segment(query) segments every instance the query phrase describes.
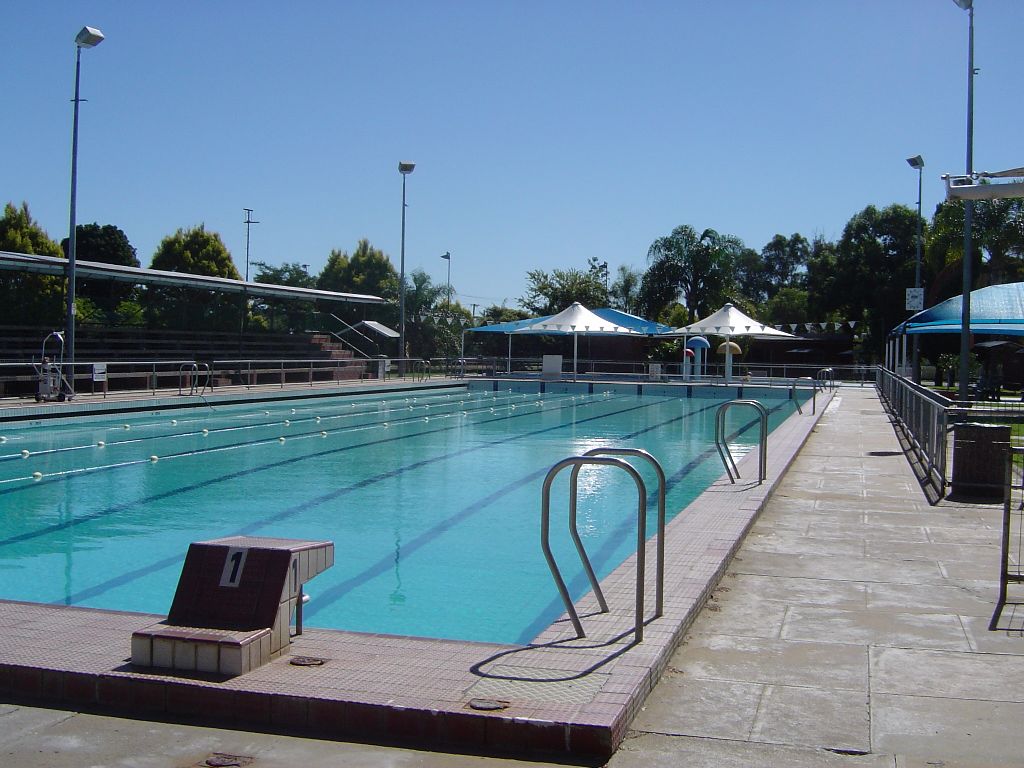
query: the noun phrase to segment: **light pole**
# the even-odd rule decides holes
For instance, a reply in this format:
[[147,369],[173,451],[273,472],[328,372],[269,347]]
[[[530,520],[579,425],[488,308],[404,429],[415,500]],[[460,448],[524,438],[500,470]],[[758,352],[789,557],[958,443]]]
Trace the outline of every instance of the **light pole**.
[[[962,402],[968,399],[970,320],[970,297],[972,281],[971,253],[973,216],[973,200],[964,199],[963,277],[961,323],[959,380],[958,397]],[[955,4],[969,13],[968,68],[967,125],[966,174],[969,177],[973,172],[973,84],[975,72],[974,63],[974,17],[973,0],[953,0]]]
[[253,224],[258,224],[261,222],[254,220],[252,220],[251,215],[255,209],[243,208],[243,210],[246,214],[246,220],[243,222],[246,226],[246,264],[245,279],[247,283],[249,280],[250,252],[250,226]]
[[451,256],[450,251],[441,255],[441,258],[447,261],[447,289],[446,296],[447,310],[450,315],[451,311],[451,283],[450,279],[451,265]]
[[[907,163],[913,168],[918,170],[919,176],[917,207],[917,225],[915,255],[915,279],[914,286],[916,290],[921,288],[922,229],[922,179],[924,164],[921,154],[907,159]],[[919,335],[914,333],[912,359],[912,374],[914,382],[920,384]]]
[[100,30],[86,26],[75,36],[76,56],[73,122],[73,129],[68,250],[66,302],[66,322],[65,335],[67,359],[70,365],[71,374],[69,380],[70,395],[74,393],[75,331],[76,261],[76,219],[78,131],[80,95],[80,65],[82,48],[93,48],[105,39]]
[[400,375],[404,377],[406,352],[405,331],[405,297],[406,293],[405,276],[405,241],[406,219],[406,177],[415,169],[415,163],[400,161],[397,168],[402,176],[402,199],[401,232],[400,279],[399,291],[400,295],[399,346],[399,363]]

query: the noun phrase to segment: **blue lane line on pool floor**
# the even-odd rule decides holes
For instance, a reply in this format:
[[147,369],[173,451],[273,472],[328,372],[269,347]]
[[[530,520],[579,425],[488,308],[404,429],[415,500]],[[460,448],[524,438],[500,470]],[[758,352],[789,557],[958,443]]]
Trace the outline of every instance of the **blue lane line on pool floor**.
[[[251,534],[271,524],[303,512],[311,508],[377,483],[392,479],[400,474],[458,455],[484,449],[527,437],[535,436],[578,424],[602,419],[639,409],[653,407],[658,404],[653,402],[612,412],[589,417],[527,433],[505,437],[482,446],[475,446],[417,462],[366,479],[295,506],[263,520],[248,525],[228,535],[240,535]],[[484,509],[506,493],[516,489],[544,475],[550,468],[544,467],[508,484],[502,489],[488,495],[485,500],[470,505],[419,535],[403,548],[403,556],[407,557],[432,541],[455,525]],[[180,563],[184,555],[164,559],[80,591],[60,602],[75,604],[131,582],[140,577]],[[307,616],[314,616],[319,608],[338,599],[348,592],[393,566],[393,557],[390,553],[345,582],[347,588],[331,587],[318,595],[317,602],[306,611]],[[681,421],[716,407],[716,403],[675,416],[663,422],[662,426]]]
[[[402,547],[402,558],[408,558],[418,550],[461,522],[485,509],[503,496],[545,476],[551,467],[544,466],[506,484],[501,488],[466,506],[458,512],[423,532]],[[389,554],[359,573],[317,594],[317,599],[304,614],[311,617],[349,592],[370,581],[375,577],[391,569],[394,564]],[[682,421],[717,407],[717,403],[692,410],[624,436],[618,440],[630,439],[646,432]],[[674,487],[700,464],[714,453],[708,449],[672,476],[672,480],[666,482],[666,492]],[[741,434],[759,422],[755,419],[733,434]],[[648,507],[656,500],[657,492],[648,495]],[[611,546],[618,545],[616,539]],[[605,561],[609,555],[604,553]]]
[[[456,456],[490,448],[501,444],[615,416],[632,411],[653,407],[658,403],[653,402],[588,417],[541,429],[509,436],[481,445],[472,446],[416,462],[336,490],[267,518],[250,524],[230,535],[249,533],[361,488],[390,479],[400,474]],[[201,489],[218,483],[307,459],[308,455],[233,473],[179,488],[138,501],[109,507],[91,515],[50,526],[0,541],[0,546],[9,545],[94,521],[103,517],[137,507],[141,504],[165,499],[183,493]],[[179,556],[162,560],[85,589],[58,602],[65,604],[76,604],[142,576],[180,562],[185,557],[183,553]],[[316,454],[323,455],[420,436],[422,432],[409,435],[399,436],[346,446]],[[537,414],[533,411],[483,422],[488,423]],[[620,398],[604,398],[581,405],[592,405],[610,402]],[[433,432],[448,431],[459,427],[447,427]]]

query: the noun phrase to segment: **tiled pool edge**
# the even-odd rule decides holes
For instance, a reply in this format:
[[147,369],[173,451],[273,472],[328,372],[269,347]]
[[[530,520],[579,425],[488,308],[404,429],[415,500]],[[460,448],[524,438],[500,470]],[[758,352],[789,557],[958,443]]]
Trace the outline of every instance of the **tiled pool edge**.
[[[499,654],[526,652],[523,669],[586,670],[609,653],[606,648],[564,646],[557,651],[313,630],[296,639],[292,653],[329,658],[325,667],[299,668],[281,659],[254,673],[223,681],[135,672],[126,662],[131,628],[154,621],[147,615],[0,601],[0,696],[154,718],[190,719],[242,728],[283,730],[334,739],[399,744],[436,750],[540,756],[583,762],[603,761],[615,750],[696,615],[725,572],[741,540],[829,403],[822,401],[816,414],[790,418],[772,434],[769,451],[769,482],[760,486],[717,482],[668,526],[665,617],[647,626],[645,641],[600,667],[601,689],[583,703],[570,696],[512,700],[507,710],[491,713],[471,710],[466,705],[480,679],[470,669]],[[583,619],[593,637],[612,636],[632,626],[631,615],[613,614]],[[602,583],[608,597],[632,588],[632,563],[626,563]],[[538,643],[565,640],[562,621],[540,635]],[[739,464],[746,478],[753,457],[749,456]]]

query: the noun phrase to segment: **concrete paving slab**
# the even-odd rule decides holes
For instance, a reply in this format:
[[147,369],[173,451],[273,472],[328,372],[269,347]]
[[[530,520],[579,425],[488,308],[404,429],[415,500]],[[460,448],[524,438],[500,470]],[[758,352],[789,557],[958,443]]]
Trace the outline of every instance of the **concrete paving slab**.
[[988,763],[1004,766],[1024,765],[1024,756],[1020,725],[1024,720],[1024,704],[1015,703],[879,694],[872,695],[872,745],[874,751],[913,755],[934,765],[961,765],[960,761]]
[[976,563],[991,560],[998,562],[1000,547],[999,541],[981,544],[962,543],[916,542],[867,539],[866,556],[878,558],[898,558],[902,560],[937,560],[945,563],[960,562]]
[[[783,602],[764,600],[755,595],[747,594],[728,598],[728,610],[723,610],[719,597],[713,597],[705,607],[689,631],[691,635],[728,635],[769,638],[776,638],[780,636],[788,607],[787,603]],[[719,589],[715,594],[722,594]]]
[[[735,574],[728,579],[728,600],[723,598],[721,616],[729,617],[735,606],[740,606],[739,611],[745,614],[744,601],[771,601],[791,605],[807,605],[848,609],[862,609],[867,607],[868,585],[860,582],[746,574]],[[720,588],[715,594],[724,594]]]
[[864,756],[853,756],[834,753],[824,749],[806,748],[759,743],[669,736],[657,734],[637,734],[625,741],[620,749],[608,764],[609,768],[782,768],[894,768],[895,762],[893,756],[875,754]]
[[924,518],[918,521],[910,519],[898,524],[890,523],[867,523],[861,514],[861,519],[851,522],[840,521],[834,518],[821,521],[813,521],[808,527],[808,534],[817,537],[844,538],[854,538],[864,541],[875,539],[882,539],[893,542],[926,543],[930,542]]
[[999,622],[1000,629],[989,631],[990,616],[960,616],[973,651],[992,654],[1010,654],[1017,657],[1024,653],[1024,618],[1019,609],[1015,612],[1009,606],[1004,609]]
[[699,635],[690,637],[672,663],[685,674],[698,678],[806,686],[826,686],[846,690],[866,691],[868,682],[868,656],[866,647],[818,642],[799,642],[761,638]]
[[993,595],[991,582],[963,582],[952,586],[870,583],[866,585],[866,608],[872,611],[907,613],[939,613],[960,615],[962,623],[966,617],[984,617],[985,628],[993,609]]
[[744,543],[744,547],[749,551],[769,552],[778,553],[824,555],[834,557],[863,557],[865,553],[865,541],[846,538],[823,538],[810,535],[804,535],[796,532],[776,531],[769,533],[758,531],[751,531]]
[[945,614],[897,613],[866,611],[845,611],[827,608],[816,608],[801,606],[792,609],[788,614],[781,635],[784,639],[849,644],[864,646],[911,646],[923,648],[969,651],[970,645],[958,616]]
[[850,581],[925,584],[942,584],[946,579],[935,563],[917,561],[895,562],[891,560],[884,560],[861,558],[845,558],[841,559],[811,554],[799,555],[761,552],[744,550],[734,561],[732,569],[738,573],[771,574],[793,577],[846,580]]
[[525,768],[550,764],[430,752],[293,737],[279,734],[238,731],[40,709],[17,706],[13,712],[0,713],[0,764],[20,768],[180,768],[204,765],[212,754],[252,757],[251,768],[335,768],[340,765],[349,768],[388,766],[392,768]]
[[912,648],[871,648],[871,691],[885,694],[1024,703],[1024,666],[1016,656],[980,653],[953,653]]
[[748,740],[754,725],[765,686],[760,684],[731,681],[699,679],[676,673],[668,673],[662,679],[633,722],[634,729],[665,734],[736,740]]
[[751,740],[771,743],[817,747],[838,751],[867,753],[871,752],[869,703],[867,691],[852,691],[823,688],[772,685],[766,688],[760,702],[755,723],[750,736]]

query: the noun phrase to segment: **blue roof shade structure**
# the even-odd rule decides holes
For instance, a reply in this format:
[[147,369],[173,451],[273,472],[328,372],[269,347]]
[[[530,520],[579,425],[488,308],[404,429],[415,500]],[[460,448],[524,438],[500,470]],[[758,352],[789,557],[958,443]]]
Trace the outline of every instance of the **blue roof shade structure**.
[[[970,301],[971,310],[970,331],[976,334],[1003,335],[1024,335],[1024,282],[990,286],[972,291]],[[892,335],[907,334],[958,333],[961,329],[962,296],[954,296],[930,308],[917,313],[891,331]]]

